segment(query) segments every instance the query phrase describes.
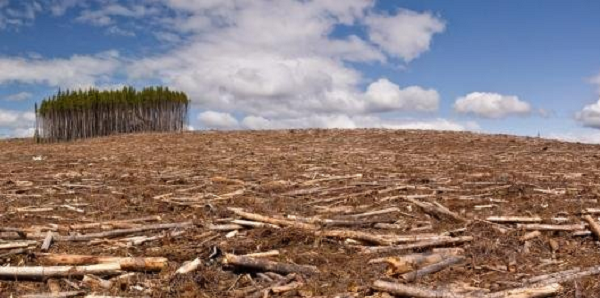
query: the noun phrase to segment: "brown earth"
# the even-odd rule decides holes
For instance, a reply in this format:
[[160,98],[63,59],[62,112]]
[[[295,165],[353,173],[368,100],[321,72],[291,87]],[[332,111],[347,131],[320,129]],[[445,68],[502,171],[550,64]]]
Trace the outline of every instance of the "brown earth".
[[[317,266],[321,274],[296,278],[305,284],[299,289],[270,296],[303,297],[349,293],[362,297],[375,294],[370,288],[375,279],[402,281],[398,276],[386,276],[386,264],[366,264],[375,257],[405,255],[411,251],[367,255],[359,253],[360,247],[369,244],[316,236],[313,231],[283,227],[279,229],[262,228],[242,230],[231,238],[224,237],[228,232],[209,231],[209,224],[223,224],[236,217],[227,207],[242,207],[246,211],[273,217],[292,215],[348,220],[348,215],[397,207],[399,212],[360,218],[370,223],[359,227],[320,228],[364,231],[374,235],[442,233],[463,228],[459,235],[475,237],[472,242],[456,245],[465,249],[466,262],[423,277],[409,284],[431,289],[461,283],[494,291],[521,286],[524,278],[574,268],[600,265],[600,249],[593,236],[574,237],[571,232],[542,232],[542,236],[531,240],[528,252],[519,238],[526,233],[511,224],[501,225],[507,232],[501,233],[499,227],[483,220],[490,216],[540,216],[546,224],[558,216],[567,218],[570,224],[581,223],[580,213],[584,208],[598,207],[600,146],[558,142],[544,139],[467,133],[390,130],[289,130],[262,132],[217,132],[126,135],[55,144],[36,144],[29,140],[0,141],[0,226],[44,231],[58,226],[160,215],[163,223],[193,221],[195,226],[179,237],[167,237],[137,245],[113,239],[102,242],[55,242],[50,249],[51,253],[120,256],[167,257],[170,266],[161,272],[141,274],[131,284],[106,290],[87,288],[75,279],[71,280],[85,291],[127,297],[229,297],[244,287],[270,285],[254,272],[221,264],[221,255],[210,256],[216,248],[225,253],[242,254],[278,250],[281,255],[269,259],[281,262]],[[564,290],[555,297],[600,297],[600,285],[597,275],[563,283]],[[402,197],[419,194],[431,196],[415,197],[421,201],[436,201],[469,221],[463,223],[430,216]],[[44,282],[0,280],[0,297],[50,291]],[[0,258],[1,265],[37,266],[41,241],[28,252]],[[197,271],[183,275],[174,275],[178,266],[197,257],[203,262]],[[400,230],[374,229],[375,222],[400,224]],[[40,212],[22,207],[52,207],[50,211]],[[60,280],[62,291],[74,290],[68,282]],[[163,235],[161,230],[136,235]],[[83,209],[83,214],[61,205]],[[70,231],[59,230],[60,234],[67,235]],[[377,191],[398,188],[387,193]]]

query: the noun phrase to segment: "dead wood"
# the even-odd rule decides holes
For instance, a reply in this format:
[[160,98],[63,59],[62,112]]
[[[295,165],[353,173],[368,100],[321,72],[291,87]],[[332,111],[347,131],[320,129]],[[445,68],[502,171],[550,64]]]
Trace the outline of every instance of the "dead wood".
[[541,218],[536,216],[532,217],[520,216],[491,216],[485,219],[488,220],[486,221],[497,223],[520,223],[518,222],[527,223],[533,223],[542,222]]
[[319,269],[315,266],[307,265],[287,264],[261,259],[257,259],[249,257],[242,256],[238,256],[231,254],[226,254],[223,259],[223,264],[233,265],[234,266],[257,270],[264,271],[269,271],[282,274],[297,273],[311,275],[320,273]]
[[600,239],[600,226],[594,218],[589,215],[586,215],[582,218],[589,224],[589,228],[594,235],[597,239]]
[[403,274],[402,278],[408,282],[412,282],[426,275],[441,271],[442,270],[453,265],[463,262],[466,258],[459,256],[449,256],[444,258],[440,261],[423,267],[417,270]]
[[527,230],[540,231],[574,231],[585,230],[586,227],[582,224],[559,225],[547,224],[517,224],[517,229]]
[[421,208],[425,212],[430,214],[440,219],[447,218],[451,219],[455,221],[462,222],[466,221],[466,219],[451,211],[444,206],[436,202],[431,203],[427,202],[421,202],[414,199],[410,197],[404,197],[403,199],[411,203],[416,205]]
[[99,264],[116,263],[120,264],[122,270],[131,271],[159,271],[165,268],[167,265],[168,260],[166,258],[158,257],[121,257],[103,256],[81,255],[46,254],[37,254],[36,256],[42,264],[51,265],[78,265]]
[[85,266],[41,266],[5,267],[0,267],[0,279],[7,280],[44,280],[50,278],[83,278],[84,275],[91,274],[102,276],[120,274],[122,269],[119,263],[108,263],[106,264],[100,264]]
[[129,229],[120,229],[97,233],[93,233],[81,235],[61,236],[56,236],[54,237],[56,241],[88,241],[101,238],[113,238],[142,232],[159,230],[179,228],[188,228],[193,226],[193,222],[184,222],[180,223],[172,223],[149,225],[141,227]]
[[309,224],[281,219],[274,218],[257,214],[246,212],[242,210],[237,208],[233,208],[229,207],[228,210],[243,218],[255,221],[267,223],[275,225],[285,226],[292,227],[300,229],[305,229],[312,230],[317,229],[317,226]]
[[474,237],[468,236],[461,236],[463,237],[447,238],[436,240],[430,240],[413,243],[402,245],[391,246],[381,247],[372,247],[362,248],[360,252],[363,254],[384,253],[388,253],[401,251],[415,249],[421,249],[434,247],[454,245],[472,241]]
[[80,296],[85,294],[85,292],[83,291],[69,291],[67,292],[51,293],[31,294],[27,294],[19,296],[19,297],[24,298],[64,298],[75,297]]

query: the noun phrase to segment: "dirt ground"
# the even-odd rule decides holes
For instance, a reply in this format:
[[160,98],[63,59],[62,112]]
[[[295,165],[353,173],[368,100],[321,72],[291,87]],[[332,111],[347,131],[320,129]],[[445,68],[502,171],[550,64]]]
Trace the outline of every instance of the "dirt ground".
[[[512,223],[495,224],[485,220],[491,216],[513,216],[540,217],[543,223],[581,224],[581,211],[599,206],[600,146],[558,142],[544,139],[467,133],[393,130],[288,130],[261,132],[212,132],[126,135],[55,144],[36,144],[29,140],[0,140],[0,226],[24,229],[34,236],[53,229],[62,235],[94,233],[102,230],[70,231],[58,228],[75,224],[131,219],[159,215],[162,223],[193,221],[194,225],[177,236],[168,231],[147,231],[133,235],[164,236],[141,244],[133,244],[119,237],[101,241],[55,241],[50,248],[49,253],[113,256],[166,257],[169,267],[157,273],[140,273],[130,283],[105,289],[87,286],[76,279],[59,280],[62,291],[80,289],[88,293],[128,297],[216,297],[251,296],[250,291],[240,295],[242,289],[263,289],[271,284],[258,271],[222,264],[222,254],[229,253],[239,255],[276,250],[280,254],[266,259],[279,262],[316,266],[321,273],[295,277],[300,288],[279,293],[270,292],[270,297],[364,297],[379,294],[370,287],[376,279],[381,279],[432,289],[460,285],[492,291],[522,287],[524,278],[581,267],[600,266],[599,244],[592,235],[577,236],[571,231],[545,231],[526,243],[518,238],[529,232]],[[211,230],[211,225],[223,225],[240,218],[227,207],[240,207],[245,211],[289,221],[288,215],[317,219],[362,220],[363,224],[347,227],[318,226],[318,231],[337,230],[361,231],[374,235],[410,235],[423,234],[471,236],[474,240],[454,245],[464,249],[464,262],[410,282],[388,272],[386,264],[368,264],[370,259],[430,251],[430,248],[382,253],[364,254],[365,247],[375,246],[364,241],[324,236],[315,231],[283,225],[279,228],[244,228],[236,232]],[[600,297],[600,283],[597,275],[565,282],[556,297]],[[37,281],[17,281],[5,278],[0,283],[0,297],[49,292],[48,284]],[[1,256],[9,250],[0,250],[0,263],[4,266],[39,266],[40,241],[24,252]],[[425,202],[438,202],[467,221],[432,216],[411,202],[407,198]],[[174,273],[182,264],[196,258],[202,263],[196,271],[178,275]],[[390,212],[369,216],[360,214],[389,208]],[[2,232],[1,243],[13,241],[9,232]],[[393,229],[381,229],[382,223],[395,224]]]

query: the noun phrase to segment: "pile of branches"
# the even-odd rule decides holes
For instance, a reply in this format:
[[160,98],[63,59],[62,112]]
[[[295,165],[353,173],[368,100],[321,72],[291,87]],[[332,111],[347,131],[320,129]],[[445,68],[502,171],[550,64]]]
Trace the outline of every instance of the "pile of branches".
[[39,109],[36,104],[36,139],[41,142],[67,141],[115,134],[153,131],[163,132],[184,130],[187,119],[189,100],[184,92],[172,91],[165,87],[151,87],[138,91],[131,87],[125,87],[120,90],[99,91],[94,89],[73,91],[60,91],[55,95],[47,99],[43,100]]

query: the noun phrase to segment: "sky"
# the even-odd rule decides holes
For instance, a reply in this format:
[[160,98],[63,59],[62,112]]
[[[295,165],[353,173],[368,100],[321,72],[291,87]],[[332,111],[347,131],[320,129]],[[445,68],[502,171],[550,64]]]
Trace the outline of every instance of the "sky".
[[162,85],[186,92],[192,101],[189,128],[206,129],[365,128],[465,130],[478,132],[536,136],[600,144],[600,1],[517,0],[489,1],[405,0],[145,0],[0,0],[0,137],[24,137],[33,135],[34,104],[62,89],[108,89]]

